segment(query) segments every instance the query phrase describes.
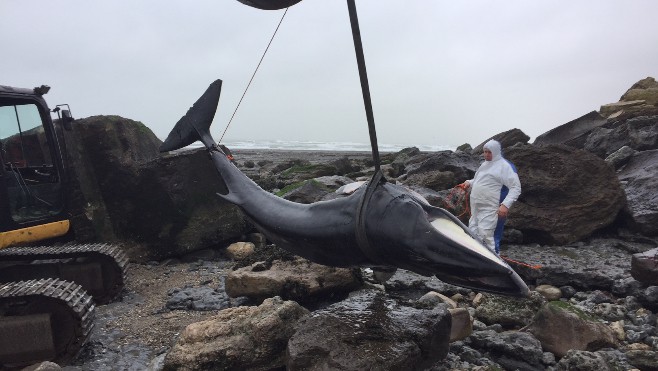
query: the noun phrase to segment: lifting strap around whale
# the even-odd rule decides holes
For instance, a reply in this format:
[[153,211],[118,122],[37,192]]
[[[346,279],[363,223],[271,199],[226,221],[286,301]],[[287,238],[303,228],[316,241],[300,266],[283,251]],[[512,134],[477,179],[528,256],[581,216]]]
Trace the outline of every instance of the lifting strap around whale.
[[383,263],[384,259],[381,258],[382,252],[377,250],[371,245],[367,235],[365,221],[365,214],[370,200],[375,190],[381,183],[385,182],[382,172],[378,169],[367,184],[366,189],[359,202],[356,214],[356,218],[355,227],[357,244],[362,253],[371,261],[377,263]]
[[371,198],[376,188],[386,182],[380,168],[380,162],[375,125],[368,80],[356,8],[354,0],[347,0],[349,14],[359,74],[367,120],[375,170],[359,203],[356,215],[356,238],[359,248],[367,258],[376,263],[383,263],[382,252],[375,249],[371,244],[367,235],[365,223],[365,213],[367,209]]

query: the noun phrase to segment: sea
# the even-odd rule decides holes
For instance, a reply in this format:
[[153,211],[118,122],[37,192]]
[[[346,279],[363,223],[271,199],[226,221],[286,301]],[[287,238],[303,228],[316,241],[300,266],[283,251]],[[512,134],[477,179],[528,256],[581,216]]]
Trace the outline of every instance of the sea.
[[[259,149],[313,151],[338,152],[342,151],[347,152],[369,152],[372,150],[370,143],[347,142],[296,141],[272,140],[259,140],[255,141],[249,140],[235,140],[237,141],[223,142],[221,144],[225,145],[230,149]],[[408,147],[415,147],[424,152],[433,152],[449,150],[454,151],[457,146],[441,145],[413,144],[384,144],[378,143],[378,148],[379,152],[384,153],[396,152]],[[188,147],[191,149],[202,147],[201,143],[197,142]]]

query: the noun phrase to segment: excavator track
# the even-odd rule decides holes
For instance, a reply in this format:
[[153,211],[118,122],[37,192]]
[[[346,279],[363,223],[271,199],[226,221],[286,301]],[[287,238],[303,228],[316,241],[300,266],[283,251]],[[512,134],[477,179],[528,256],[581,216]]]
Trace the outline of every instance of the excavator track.
[[112,301],[122,292],[127,273],[128,259],[124,252],[116,245],[100,243],[56,246],[22,247],[13,247],[0,250],[0,261],[3,265],[0,269],[0,282],[11,282],[32,279],[55,278],[78,283],[92,296],[97,304],[104,304]]
[[59,364],[67,363],[76,356],[88,338],[92,329],[95,305],[93,300],[79,284],[51,278],[49,279],[33,280],[0,284],[0,369],[15,369],[47,359]]

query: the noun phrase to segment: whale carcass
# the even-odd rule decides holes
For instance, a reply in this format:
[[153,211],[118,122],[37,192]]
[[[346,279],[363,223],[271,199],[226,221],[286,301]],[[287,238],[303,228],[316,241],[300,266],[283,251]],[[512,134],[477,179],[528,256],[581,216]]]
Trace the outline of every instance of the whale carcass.
[[201,140],[222,181],[218,196],[238,206],[259,231],[279,247],[319,264],[340,267],[370,267],[401,268],[427,276],[434,275],[445,282],[472,289],[506,295],[523,297],[528,295],[528,288],[519,276],[499,257],[477,240],[463,224],[446,210],[432,206],[421,197],[401,186],[388,182],[382,177],[374,176],[369,183],[346,197],[309,204],[299,204],[276,196],[262,189],[235,166],[211,137],[209,129],[217,109],[222,83],[217,79],[177,123],[160,148],[161,152],[176,150]]

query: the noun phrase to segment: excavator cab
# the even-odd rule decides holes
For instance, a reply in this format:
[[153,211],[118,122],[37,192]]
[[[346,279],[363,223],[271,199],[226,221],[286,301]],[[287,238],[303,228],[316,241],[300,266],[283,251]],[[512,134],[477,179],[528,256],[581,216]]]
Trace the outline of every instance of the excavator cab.
[[[42,97],[47,88],[43,86],[32,90],[12,88],[0,86],[0,156],[3,166],[0,172],[0,248],[60,236],[68,232],[69,226],[66,212],[63,186],[64,172],[60,146],[51,117],[51,113]],[[71,115],[64,115],[69,120]]]
[[[49,360],[58,363],[66,363],[74,358],[88,338],[92,327],[95,305],[109,303],[118,297],[124,285],[128,260],[121,247],[103,243],[73,244],[69,239],[70,224],[67,203],[72,190],[65,171],[65,148],[62,129],[72,130],[70,110],[62,110],[60,105],[51,111],[43,98],[50,88],[44,85],[30,90],[0,85],[0,159],[2,166],[0,173],[0,369],[21,368],[39,361]],[[52,120],[51,114],[57,114],[57,121]]]

